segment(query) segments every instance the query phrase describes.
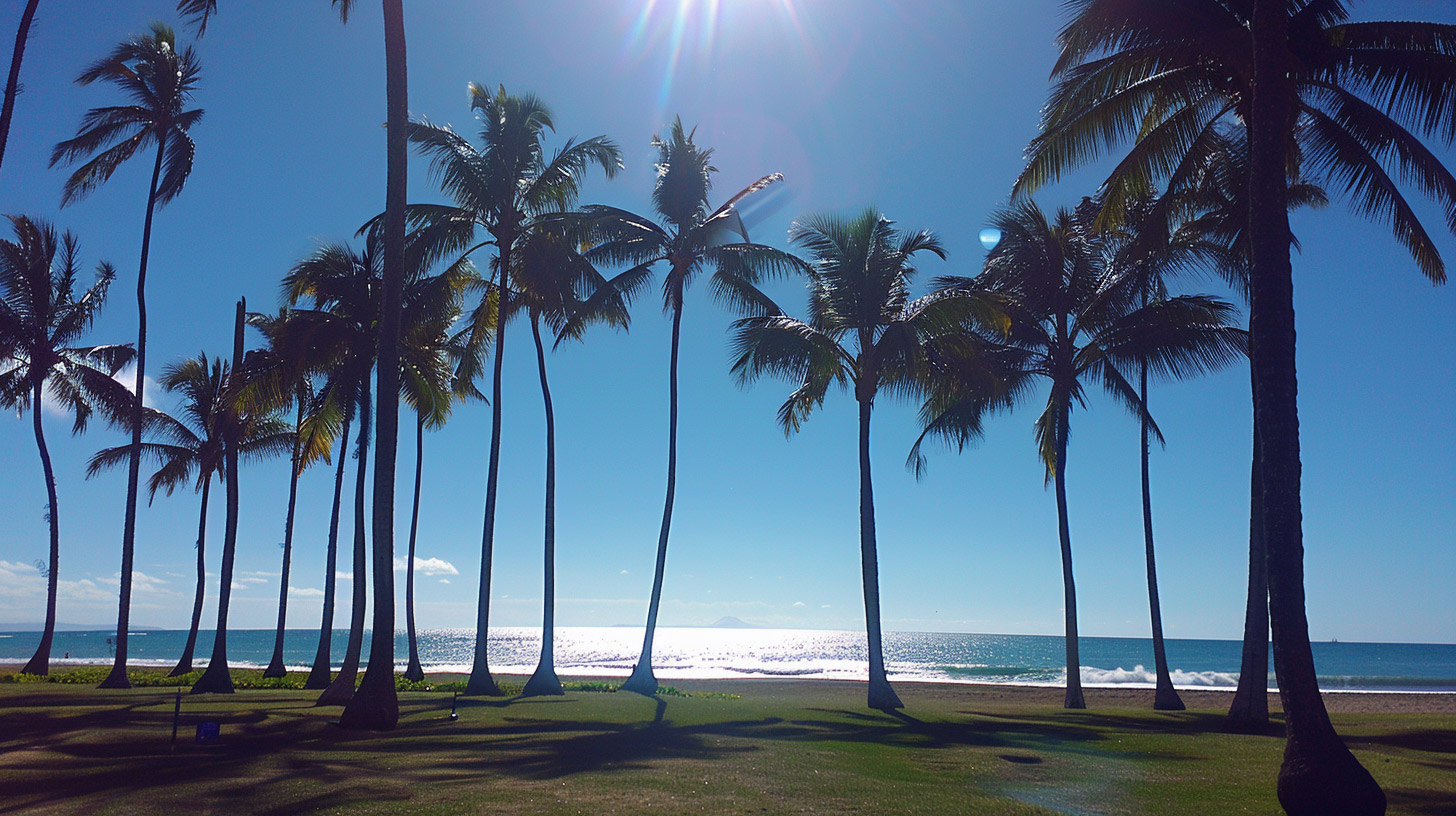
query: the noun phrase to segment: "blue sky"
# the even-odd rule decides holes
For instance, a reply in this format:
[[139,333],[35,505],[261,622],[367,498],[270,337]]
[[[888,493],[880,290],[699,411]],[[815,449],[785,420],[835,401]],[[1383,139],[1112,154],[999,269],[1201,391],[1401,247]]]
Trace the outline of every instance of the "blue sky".
[[[557,138],[606,134],[622,145],[627,168],[614,182],[592,178],[582,199],[647,211],[652,180],[650,137],[679,114],[716,153],[718,201],[767,172],[785,173],[785,185],[748,212],[756,240],[782,245],[795,215],[876,207],[905,227],[936,229],[951,258],[922,264],[922,276],[974,273],[985,256],[975,234],[1007,196],[1047,91],[1059,5],[1051,0],[881,3],[864,0],[532,0],[407,2],[411,114],[473,132],[465,86],[472,81],[540,95],[556,114]],[[1294,219],[1305,250],[1295,258],[1310,629],[1315,639],[1453,642],[1456,506],[1448,499],[1456,462],[1456,292],[1428,284],[1383,228],[1354,219],[1341,205]],[[196,169],[182,197],[158,214],[149,282],[150,367],[229,347],[234,299],[258,311],[276,308],[280,276],[319,242],[346,239],[383,205],[383,69],[379,9],[365,2],[344,27],[323,1],[228,2],[197,48],[204,67]],[[849,394],[838,394],[790,440],[773,421],[788,386],[767,380],[743,391],[728,377],[727,314],[701,290],[690,293],[684,320],[679,480],[662,624],[699,625],[729,614],[757,624],[857,629],[863,625],[858,563],[855,413]],[[1062,630],[1054,495],[1043,487],[1029,408],[991,421],[984,443],[960,456],[939,451],[919,484],[903,466],[916,432],[913,407],[883,401],[876,410],[873,451],[886,629],[1054,634]],[[645,615],[665,475],[668,325],[652,295],[637,304],[630,334],[599,330],[550,358],[558,424],[558,621],[565,625],[640,624]],[[46,0],[29,44],[15,123],[0,179],[0,212],[38,215],[79,233],[87,262],[108,258],[121,270],[94,342],[135,339],[134,279],[149,167],[128,166],[86,202],[58,211],[64,172],[45,168],[51,146],[72,134],[86,108],[116,103],[110,89],[72,84],[83,66],[155,19],[175,19],[171,1]],[[1245,368],[1156,389],[1150,399],[1169,444],[1154,454],[1153,481],[1164,619],[1169,637],[1239,637],[1246,566],[1250,412]],[[1083,634],[1133,636],[1147,633],[1135,422],[1100,397],[1074,418],[1068,494]],[[471,404],[428,440],[419,555],[439,561],[421,578],[420,625],[467,626],[473,621],[489,409]],[[522,324],[508,338],[493,623],[530,626],[539,620],[543,425],[529,336]],[[61,491],[63,622],[113,622],[125,474],[83,481],[85,458],[123,436],[99,427],[75,440],[59,416],[45,416]],[[32,561],[45,558],[44,490],[29,421],[1,417],[0,621],[39,621],[44,597]],[[140,513],[135,623],[186,626],[198,498],[178,492]],[[244,469],[234,626],[272,625],[288,469],[280,462]],[[317,626],[331,475],[317,467],[302,480],[290,626]],[[1353,17],[1456,20],[1445,2],[1359,3]],[[1037,196],[1046,209],[1078,202],[1101,178],[1092,168]],[[411,161],[411,201],[439,201],[422,160]],[[412,441],[401,443],[400,530],[407,524]],[[223,511],[215,505],[209,558],[216,572]],[[797,284],[773,290],[791,313],[803,309]],[[0,31],[13,30],[21,4],[6,4]]]

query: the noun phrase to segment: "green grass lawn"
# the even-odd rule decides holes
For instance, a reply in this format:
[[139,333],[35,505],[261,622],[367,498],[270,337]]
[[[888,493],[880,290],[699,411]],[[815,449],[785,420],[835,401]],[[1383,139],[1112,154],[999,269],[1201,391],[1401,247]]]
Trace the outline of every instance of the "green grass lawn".
[[[726,814],[739,813],[1012,814],[1278,814],[1273,787],[1284,741],[1279,737],[1220,734],[1221,710],[1157,713],[1126,707],[1073,712],[962,688],[902,686],[907,710],[900,718],[866,710],[860,684],[757,681],[716,684],[700,680],[690,688],[738,693],[647,698],[625,693],[573,692],[563,698],[460,700],[458,721],[449,720],[450,693],[402,693],[400,728],[384,735],[343,732],[334,725],[339,710],[313,708],[313,692],[250,689],[233,696],[183,697],[181,733],[175,750],[170,745],[175,690],[156,687],[105,693],[83,685],[0,683],[0,813],[113,814]],[[1336,725],[1390,796],[1390,814],[1456,814],[1456,714],[1342,714]],[[221,723],[221,740],[211,745],[194,744],[195,724],[203,719]]]

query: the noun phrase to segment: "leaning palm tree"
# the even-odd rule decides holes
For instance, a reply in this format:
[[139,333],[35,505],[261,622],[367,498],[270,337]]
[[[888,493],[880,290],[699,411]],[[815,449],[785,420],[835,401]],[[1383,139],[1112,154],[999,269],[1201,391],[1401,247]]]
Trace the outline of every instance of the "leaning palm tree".
[[0,105],[0,164],[2,164],[11,124],[16,100],[20,90],[19,78],[21,65],[39,0],[28,0],[19,22],[3,99]]
[[73,433],[83,433],[92,414],[98,410],[114,422],[130,421],[131,395],[113,377],[134,356],[130,345],[76,345],[100,312],[115,273],[110,264],[100,264],[96,282],[77,296],[76,287],[80,269],[78,240],[70,232],[58,238],[53,227],[24,216],[8,216],[16,239],[0,241],[0,407],[32,412],[33,429],[44,476],[48,499],[49,555],[46,565],[47,601],[44,629],[35,653],[21,670],[24,674],[47,675],[55,628],[59,569],[59,510],[55,479],[42,421],[42,400],[47,398],[73,415]]
[[[213,479],[225,480],[225,432],[235,424],[236,408],[228,403],[231,366],[223,359],[201,355],[167,366],[159,383],[164,390],[182,397],[177,418],[161,410],[147,409],[146,424],[151,441],[144,441],[141,456],[159,465],[147,483],[149,505],[160,490],[169,496],[180,486],[191,482],[201,497],[196,544],[196,582],[191,622],[181,658],[168,676],[179,676],[193,672],[193,659],[204,599],[206,578],[205,548],[210,490]],[[246,426],[246,435],[239,440],[240,452],[250,457],[271,456],[292,445],[294,437],[280,422],[267,417]],[[131,458],[130,444],[103,449],[91,458],[86,475],[90,478],[109,468],[124,466]]]
[[[1076,602],[1066,484],[1070,419],[1074,404],[1085,404],[1085,385],[1092,380],[1137,416],[1151,433],[1162,440],[1139,394],[1124,372],[1145,366],[1156,377],[1179,378],[1218,369],[1234,362],[1244,350],[1244,333],[1230,325],[1236,313],[1230,304],[1209,296],[1182,296],[1142,302],[1143,279],[1135,270],[1108,269],[1112,254],[1090,227],[1095,207],[1085,206],[1077,214],[1063,210],[1051,221],[1035,205],[1027,203],[999,213],[992,219],[1003,237],[986,259],[984,271],[976,278],[940,278],[940,297],[1000,301],[1005,323],[967,323],[979,346],[997,348],[1021,359],[1003,390],[1009,394],[1026,395],[1029,378],[1040,378],[1050,385],[1047,401],[1034,426],[1047,481],[1055,483],[1064,595],[1067,708],[1085,708],[1081,685]],[[927,432],[964,444],[966,416],[979,422],[979,411],[965,409],[964,402],[983,405],[982,388],[967,388],[964,400],[945,400],[945,410],[927,420]],[[955,392],[959,383],[941,384]]]
[[[1289,812],[1381,812],[1385,796],[1336,735],[1319,694],[1304,613],[1302,527],[1299,494],[1296,382],[1287,214],[1267,211],[1287,203],[1286,170],[1292,165],[1345,191],[1355,212],[1385,221],[1430,280],[1443,283],[1446,269],[1433,240],[1400,188],[1408,182],[1441,206],[1449,228],[1456,230],[1456,179],[1420,137],[1456,140],[1456,115],[1446,79],[1456,66],[1456,26],[1411,22],[1350,23],[1342,0],[1300,0],[1290,3],[1188,0],[1175,6],[1153,0],[1076,0],[1071,23],[1061,33],[1062,54],[1053,73],[1060,78],[1019,187],[1028,191],[1135,134],[1136,143],[1114,171],[1108,187],[1115,197],[1158,177],[1176,179],[1193,170],[1186,158],[1221,119],[1233,118],[1249,130],[1253,156],[1250,188],[1253,271],[1250,323],[1256,382],[1255,397],[1264,536],[1269,553],[1269,599],[1276,673],[1287,716],[1288,744],[1279,782],[1280,802]],[[1260,337],[1267,316],[1275,337]],[[1259,157],[1259,138],[1275,154]],[[1260,263],[1260,235],[1267,253]]]
[[[783,178],[781,174],[768,174],[738,192],[716,209],[710,210],[708,200],[716,168],[711,163],[713,150],[697,146],[679,118],[675,120],[666,139],[656,135],[652,143],[658,150],[657,177],[651,201],[660,220],[601,205],[589,206],[571,219],[584,226],[594,245],[586,255],[594,263],[630,265],[599,297],[630,297],[645,285],[655,267],[667,265],[663,286],[664,310],[671,315],[671,341],[668,378],[669,394],[668,441],[666,490],[642,649],[634,670],[622,688],[644,694],[655,694],[658,686],[652,667],[653,644],[660,606],[674,502],[677,463],[678,367],[681,325],[686,290],[704,268],[717,267],[710,285],[717,296],[751,313],[761,314],[777,310],[751,285],[745,288],[737,285],[762,273],[782,273],[796,265],[788,255],[770,247],[750,243],[735,204]],[[730,241],[734,232],[743,240]]]
[[492,404],[492,435],[488,460],[474,659],[465,694],[500,694],[499,688],[490,674],[487,651],[491,574],[497,501],[502,408],[501,382],[505,326],[495,315],[510,309],[508,289],[501,280],[536,216],[570,207],[576,201],[586,170],[595,164],[610,178],[620,168],[620,152],[613,142],[602,135],[579,142],[572,138],[548,160],[543,141],[547,131],[555,131],[549,109],[534,95],[512,96],[502,86],[495,92],[472,82],[470,103],[480,122],[480,150],[450,128],[423,122],[412,124],[409,137],[431,161],[431,173],[455,205],[411,206],[411,219],[421,226],[424,264],[457,252],[462,260],[485,245],[495,246],[494,279],[470,317],[470,343],[458,375],[468,381],[479,371],[484,351],[493,345]]
[[83,86],[102,80],[117,86],[133,104],[91,109],[83,119],[76,137],[57,144],[51,156],[51,166],[88,158],[64,183],[62,207],[86,196],[106,182],[119,167],[145,147],[156,149],[147,201],[137,284],[138,320],[131,444],[134,450],[128,464],[128,484],[124,519],[115,664],[101,688],[129,688],[126,668],[142,434],[147,322],[145,290],[153,216],[157,205],[164,205],[180,194],[191,172],[195,147],[187,131],[203,117],[202,109],[186,110],[200,77],[200,65],[191,47],[178,52],[174,31],[164,24],[154,22],[151,32],[118,45],[109,55],[88,67],[76,80]]
[[796,221],[789,231],[793,242],[808,251],[809,321],[793,318],[779,311],[745,318],[734,323],[732,371],[743,384],[768,373],[799,385],[780,408],[777,416],[786,434],[793,434],[825,398],[830,387],[851,388],[859,407],[860,538],[869,663],[868,706],[882,711],[904,707],[887,679],[882,648],[876,531],[870,459],[871,412],[877,395],[915,395],[923,383],[926,366],[922,343],[946,325],[944,301],[910,299],[910,287],[915,273],[914,256],[923,252],[946,257],[938,238],[929,231],[904,233],[872,209],[854,218],[816,217]]

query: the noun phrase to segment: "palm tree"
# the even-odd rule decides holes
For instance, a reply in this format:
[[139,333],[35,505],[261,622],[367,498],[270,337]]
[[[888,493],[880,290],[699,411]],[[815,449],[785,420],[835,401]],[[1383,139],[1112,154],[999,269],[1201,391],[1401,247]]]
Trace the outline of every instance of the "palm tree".
[[[297,347],[290,344],[305,338],[302,332],[290,332],[291,311],[282,308],[277,315],[254,313],[247,315],[248,323],[263,334],[268,345],[245,356],[247,368],[242,377],[239,398],[249,410],[294,410],[293,444],[290,456],[289,498],[285,519],[279,603],[273,653],[264,677],[284,677],[287,672],[283,656],[298,481],[304,469],[320,460],[331,461],[333,438],[339,434],[342,417],[337,404],[318,392],[307,369],[311,346]],[[327,643],[321,639],[320,645],[324,647],[322,688],[328,685]],[[342,485],[337,483],[332,518],[336,534],[339,495]],[[331,603],[326,619],[332,625]]]
[[[178,486],[191,482],[201,497],[196,548],[196,583],[191,623],[181,659],[168,676],[180,676],[191,672],[204,598],[206,529],[210,487],[213,477],[225,480],[225,434],[237,423],[235,407],[228,402],[231,367],[226,361],[200,353],[197,357],[167,366],[159,383],[165,391],[181,395],[180,419],[159,410],[147,408],[146,427],[154,441],[144,442],[141,457],[155,461],[159,467],[147,482],[149,505],[160,489],[170,496]],[[246,435],[239,440],[240,452],[251,457],[274,455],[292,445],[294,437],[279,421],[267,417],[245,425]],[[93,456],[87,470],[88,479],[111,467],[119,467],[130,460],[130,444],[103,449]]]
[[915,394],[924,382],[925,361],[921,343],[945,325],[944,301],[910,299],[914,255],[925,252],[946,258],[938,238],[928,230],[905,234],[872,209],[848,221],[833,217],[812,217],[795,222],[789,232],[794,243],[807,249],[812,259],[804,273],[808,279],[810,319],[806,322],[777,311],[738,320],[734,325],[732,371],[742,384],[768,373],[799,384],[780,409],[777,416],[787,435],[795,432],[824,399],[831,385],[852,389],[859,406],[860,525],[861,555],[869,660],[868,706],[882,711],[904,707],[887,679],[882,649],[876,533],[870,459],[870,421],[874,401],[881,391],[892,395]]
[[134,356],[130,345],[75,346],[99,313],[115,273],[110,264],[100,264],[96,282],[76,296],[77,277],[80,271],[78,240],[70,232],[58,238],[52,226],[23,216],[8,216],[16,240],[0,240],[0,407],[32,412],[33,429],[45,479],[48,500],[49,556],[46,566],[47,598],[45,624],[38,647],[21,672],[43,676],[49,673],[49,657],[55,629],[59,566],[59,508],[52,464],[43,429],[41,404],[46,395],[74,416],[73,433],[83,433],[93,412],[99,409],[114,422],[130,421],[131,395],[113,377]]
[[69,163],[89,157],[65,182],[62,199],[63,207],[91,193],[109,179],[115,170],[145,147],[156,148],[146,210],[137,285],[138,321],[132,427],[133,452],[128,465],[128,488],[125,508],[115,664],[101,688],[129,688],[126,667],[142,432],[147,323],[145,289],[154,208],[172,201],[182,190],[191,171],[195,147],[187,131],[203,117],[202,109],[186,110],[200,77],[200,65],[191,47],[178,52],[174,31],[162,23],[153,23],[150,35],[138,36],[115,47],[109,55],[88,67],[76,80],[82,85],[106,80],[131,98],[134,104],[91,109],[83,119],[76,137],[55,145],[50,164]]
[[[1230,325],[1235,309],[1223,300],[1206,296],[1183,296],[1143,302],[1144,275],[1107,268],[1111,252],[1090,228],[1096,205],[1086,205],[1076,214],[1063,210],[1050,222],[1035,205],[1027,203],[999,213],[992,219],[1003,238],[987,257],[983,273],[975,278],[940,278],[941,296],[1001,300],[1005,324],[969,324],[980,345],[998,347],[1020,360],[1003,387],[1009,404],[1028,392],[1031,378],[1041,378],[1050,384],[1047,402],[1034,427],[1047,481],[1054,482],[1063,573],[1067,686],[1065,708],[1085,708],[1080,676],[1075,587],[1066,488],[1068,441],[1073,404],[1085,404],[1085,383],[1092,380],[1141,419],[1142,426],[1162,440],[1140,395],[1123,373],[1132,365],[1164,378],[1180,378],[1218,369],[1234,362],[1244,349],[1244,334]],[[928,418],[927,432],[964,444],[967,415],[979,423],[979,414],[952,398],[940,415]],[[986,404],[978,389],[965,389],[973,409]]]
[[[1122,134],[1138,134],[1137,142],[1113,174],[1111,190],[1131,190],[1148,178],[1189,173],[1188,150],[1226,116],[1236,117],[1249,131],[1251,145],[1266,137],[1286,168],[1292,163],[1344,189],[1357,213],[1386,221],[1427,277],[1438,283],[1445,280],[1444,261],[1395,179],[1412,184],[1441,206],[1449,228],[1456,230],[1456,179],[1416,134],[1450,143],[1456,138],[1456,123],[1445,79],[1455,64],[1456,26],[1411,22],[1349,23],[1346,5],[1336,0],[1308,0],[1288,5],[1191,0],[1175,8],[1149,0],[1077,0],[1073,20],[1061,34],[1062,53],[1054,74],[1062,76],[1019,186],[1028,190],[1121,141]],[[1274,394],[1255,395],[1264,538],[1269,549],[1269,599],[1276,673],[1287,713],[1288,747],[1279,785],[1281,802],[1289,812],[1318,812],[1334,807],[1369,813],[1384,809],[1384,795],[1343,746],[1328,720],[1313,669],[1303,605],[1303,556],[1299,498],[1297,413],[1291,305],[1284,307],[1290,236],[1286,213],[1262,222],[1263,206],[1286,202],[1286,173],[1261,176],[1259,162],[1253,162],[1250,219],[1258,231],[1272,223],[1281,236],[1268,236],[1262,265],[1257,236],[1250,234],[1254,274],[1250,320],[1256,392],[1266,372]],[[1270,327],[1279,337],[1259,338],[1267,308],[1280,311]],[[1267,274],[1279,279],[1261,300],[1258,293]],[[1259,362],[1277,351],[1277,369]]]
[[[449,128],[422,122],[412,124],[409,137],[431,161],[431,172],[455,206],[412,206],[411,219],[425,226],[427,261],[458,251],[462,259],[483,246],[494,244],[497,253],[492,268],[498,276],[512,268],[514,255],[536,216],[569,207],[576,199],[587,169],[595,164],[610,178],[620,168],[620,152],[604,135],[578,142],[571,138],[549,161],[542,140],[554,127],[549,110],[533,95],[511,96],[501,86],[494,94],[482,85],[471,84],[472,107],[480,121],[481,150]],[[501,377],[505,326],[494,315],[511,309],[507,287],[497,280],[472,312],[469,351],[462,362],[461,376],[468,381],[478,369],[485,349],[494,344],[492,387],[492,438],[488,462],[474,661],[465,694],[500,694],[489,670],[487,651],[490,588],[501,433]],[[481,242],[476,236],[482,230],[492,237]]]
[[[555,490],[556,456],[554,407],[547,374],[546,355],[540,328],[544,321],[555,337],[555,346],[569,339],[579,339],[586,326],[594,322],[606,322],[625,329],[629,322],[625,298],[578,252],[569,233],[540,226],[528,234],[515,257],[515,263],[507,280],[512,291],[507,301],[514,305],[505,319],[524,312],[530,322],[544,404],[546,439],[542,647],[538,666],[525,685],[522,696],[559,695],[565,693],[554,669],[555,531]],[[605,293],[599,299],[590,299],[597,292]]]
[[[358,254],[343,244],[324,245],[292,269],[283,282],[286,305],[292,309],[285,330],[294,336],[285,341],[286,347],[308,349],[307,371],[328,378],[323,390],[342,407],[345,436],[356,414],[358,418],[354,499],[354,530],[352,595],[353,609],[345,656],[340,671],[320,696],[319,705],[341,705],[354,694],[360,658],[365,618],[367,548],[365,510],[372,394],[369,379],[377,358],[381,271],[379,254],[373,246]],[[333,572],[337,555],[337,506],[343,466],[342,457],[336,478],[335,517],[331,524],[328,571]],[[327,646],[323,641],[332,638],[331,610],[327,596],[319,652],[327,658]],[[312,309],[297,308],[304,297],[312,300]],[[334,575],[326,575],[326,596]]]
[[20,90],[19,74],[30,31],[39,0],[28,0],[19,23],[10,66],[4,93],[3,103],[0,103],[0,164],[2,164],[16,100]]
[[[678,367],[681,323],[686,289],[705,267],[718,267],[710,283],[716,297],[755,315],[778,310],[752,286],[739,286],[763,273],[783,272],[796,267],[793,259],[776,249],[750,243],[735,204],[783,178],[781,174],[769,174],[739,191],[716,210],[709,210],[708,198],[716,168],[711,164],[712,150],[697,146],[678,118],[665,139],[655,135],[652,144],[658,149],[657,178],[651,200],[660,221],[604,205],[586,206],[576,221],[583,224],[596,244],[586,255],[591,262],[630,265],[600,296],[630,298],[649,280],[653,269],[662,263],[668,266],[663,285],[664,307],[672,320],[669,376],[668,462],[664,505],[642,651],[624,689],[650,695],[659,688],[652,667],[653,644],[661,600],[675,493],[678,410]],[[736,231],[743,242],[729,242],[726,237]]]
[[[404,677],[417,683],[425,678],[419,656],[415,617],[415,567],[423,470],[424,430],[444,427],[457,401],[465,397],[483,399],[472,381],[456,380],[451,374],[465,352],[464,345],[468,330],[452,334],[450,330],[460,317],[460,304],[454,303],[436,318],[411,325],[404,347],[410,350],[402,367],[402,396],[416,415],[416,461],[412,508],[406,563],[406,624],[409,658]],[[461,294],[465,284],[478,282],[472,270],[462,265],[457,271],[461,274]]]

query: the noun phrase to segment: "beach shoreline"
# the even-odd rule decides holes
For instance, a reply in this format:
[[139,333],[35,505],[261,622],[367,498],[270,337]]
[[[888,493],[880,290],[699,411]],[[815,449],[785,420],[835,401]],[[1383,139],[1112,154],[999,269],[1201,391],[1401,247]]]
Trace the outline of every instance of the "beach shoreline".
[[[918,701],[937,705],[958,702],[996,706],[1062,707],[1064,686],[913,679],[895,682],[909,707]],[[866,681],[853,679],[792,677],[698,678],[662,676],[659,682],[685,691],[731,694],[765,700],[781,697],[801,698],[816,691],[829,698],[843,693],[846,686],[861,685]],[[1326,707],[1333,714],[1456,714],[1456,692],[1331,690],[1322,692]],[[1130,686],[1083,685],[1088,708],[1138,709],[1151,707],[1152,687]],[[1178,693],[1189,710],[1222,710],[1230,704],[1232,688],[1180,688]],[[622,682],[622,675],[560,673],[563,682]],[[466,680],[466,673],[426,671],[426,682],[442,683]],[[492,672],[496,680],[523,684],[529,675],[504,672]],[[108,662],[63,663],[64,669],[108,667]],[[1283,711],[1278,692],[1268,692],[1270,713]],[[23,666],[18,663],[0,663],[0,674],[17,674]],[[162,671],[163,666],[132,666],[133,671]],[[261,670],[257,667],[234,665],[233,670]],[[306,667],[290,667],[290,671],[307,671]]]

